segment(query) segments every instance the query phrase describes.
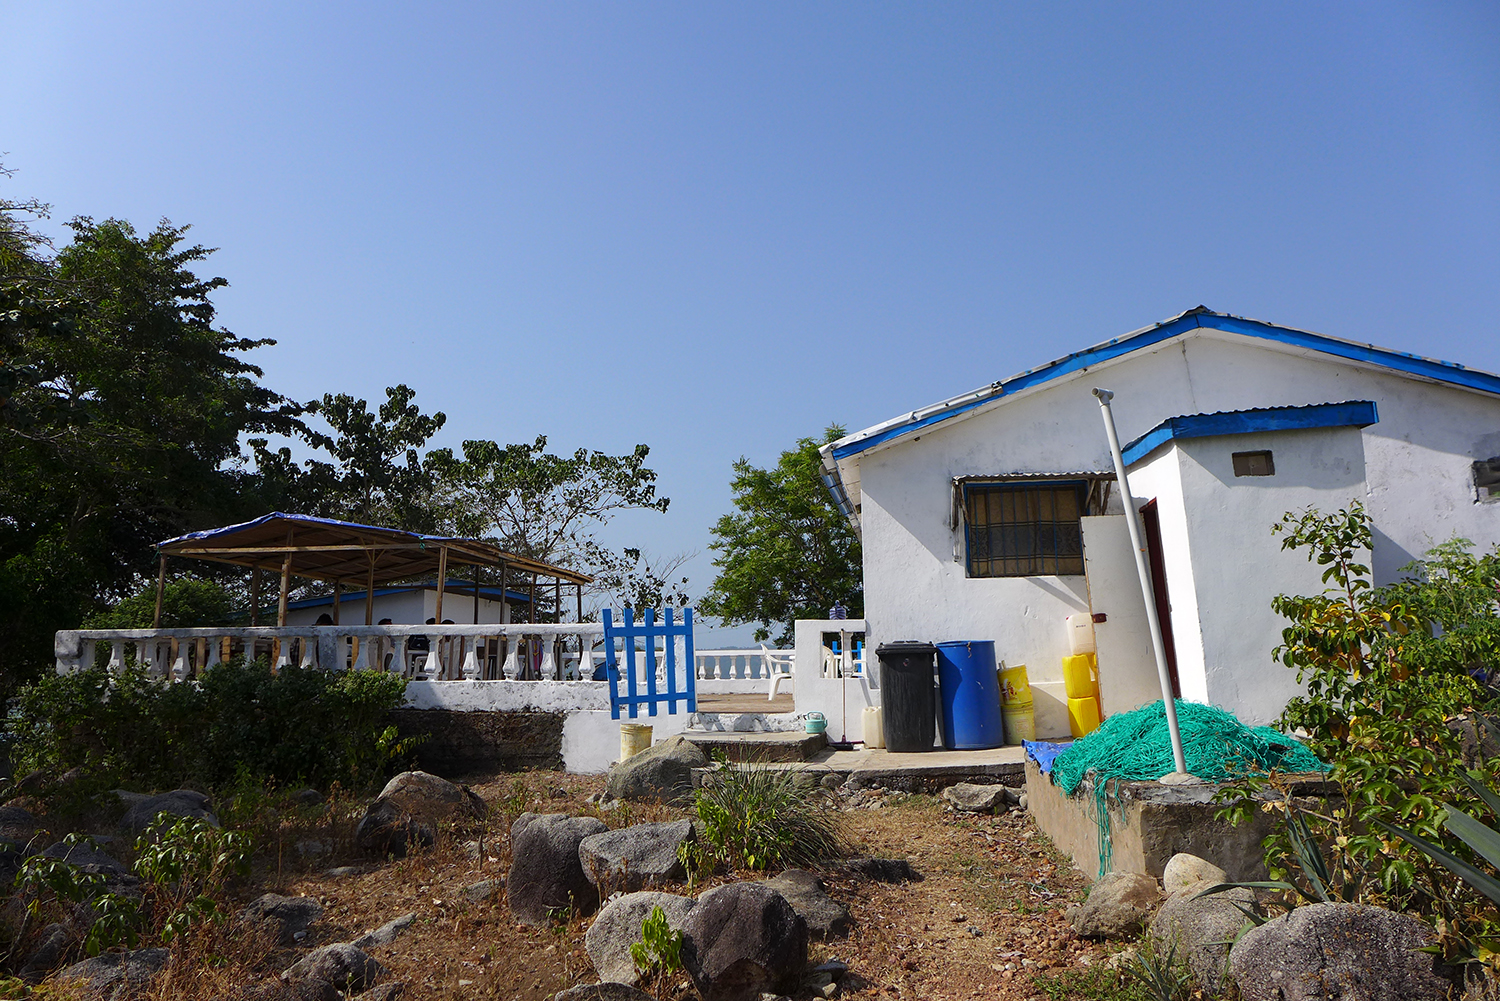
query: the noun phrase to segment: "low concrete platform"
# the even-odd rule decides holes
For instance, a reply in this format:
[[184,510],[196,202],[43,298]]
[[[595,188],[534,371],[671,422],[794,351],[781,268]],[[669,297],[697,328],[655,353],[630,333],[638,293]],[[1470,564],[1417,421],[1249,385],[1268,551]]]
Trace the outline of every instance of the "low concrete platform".
[[732,761],[762,763],[805,763],[827,748],[827,737],[823,734],[810,734],[800,731],[768,732],[704,731],[684,731],[682,736],[693,743],[711,758],[720,753]]
[[[922,753],[894,753],[881,749],[838,750],[826,747],[813,753],[807,761],[742,757],[733,759],[765,761],[770,767],[797,768],[834,777],[839,784],[850,790],[879,787],[893,791],[931,794],[961,782],[1019,787],[1024,784],[1023,751],[1018,745],[975,751],[934,751]],[[762,733],[758,734],[715,734],[711,736],[753,748],[794,743],[788,738],[805,735]],[[699,737],[685,735],[703,747]]]

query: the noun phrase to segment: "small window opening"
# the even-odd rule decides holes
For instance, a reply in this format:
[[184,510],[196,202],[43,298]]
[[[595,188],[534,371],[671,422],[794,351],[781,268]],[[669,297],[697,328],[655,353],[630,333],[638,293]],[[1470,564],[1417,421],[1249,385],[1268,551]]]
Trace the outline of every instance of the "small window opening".
[[1268,450],[1232,453],[1233,469],[1235,477],[1254,476],[1272,476],[1275,472],[1272,452]]
[[1080,575],[1084,573],[1080,517],[1090,512],[1090,483],[1079,481],[968,483],[964,488],[969,577],[990,577],[1060,575]]
[[1475,485],[1481,500],[1500,500],[1500,455],[1484,460],[1477,461],[1473,464]]

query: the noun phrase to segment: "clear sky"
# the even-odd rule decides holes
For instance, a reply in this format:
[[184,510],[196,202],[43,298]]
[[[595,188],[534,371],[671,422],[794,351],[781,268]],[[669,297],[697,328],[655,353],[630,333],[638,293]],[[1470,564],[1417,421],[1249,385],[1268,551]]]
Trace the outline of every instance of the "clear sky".
[[[729,506],[730,463],[743,454],[759,465],[833,421],[858,429],[1199,305],[1500,371],[1500,6],[1492,2],[1039,4],[860,3],[184,4],[7,0],[0,8],[0,150],[19,173],[0,190],[53,202],[57,222],[76,214],[190,224],[231,286],[216,297],[222,322],[241,336],[279,339],[255,354],[271,386],[298,399],[342,390],[373,399],[401,380],[450,419],[441,444],[477,437],[622,451],[646,441],[671,511],[623,518],[610,534],[659,554],[703,550],[689,568],[698,593],[712,578],[709,527]],[[747,637],[738,631],[699,636],[700,647]]]

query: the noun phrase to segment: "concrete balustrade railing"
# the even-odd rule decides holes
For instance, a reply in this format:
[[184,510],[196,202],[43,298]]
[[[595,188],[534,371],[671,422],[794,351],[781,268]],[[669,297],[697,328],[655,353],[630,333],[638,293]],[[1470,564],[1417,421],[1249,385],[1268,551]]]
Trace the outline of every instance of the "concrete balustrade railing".
[[[768,672],[763,661],[763,650],[759,647],[743,649],[720,649],[695,652],[696,677],[701,680],[728,679],[768,679]],[[770,653],[791,654],[791,650],[779,650],[772,649]]]
[[67,630],[56,633],[54,649],[58,673],[69,673],[96,663],[104,649],[109,670],[119,673],[131,658],[151,676],[181,682],[230,658],[267,656],[278,669],[290,665],[337,670],[382,670],[425,681],[538,680],[591,679],[602,654],[603,627],[596,623],[533,624],[513,623],[465,625],[293,626]]

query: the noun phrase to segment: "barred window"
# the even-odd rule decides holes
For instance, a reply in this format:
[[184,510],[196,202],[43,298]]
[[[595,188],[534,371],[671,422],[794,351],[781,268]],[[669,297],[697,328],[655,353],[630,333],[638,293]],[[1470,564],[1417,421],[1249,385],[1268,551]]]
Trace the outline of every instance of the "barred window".
[[1084,573],[1080,517],[1088,512],[1089,485],[1087,481],[968,483],[964,485],[964,501],[967,524],[968,575],[974,577],[1080,575]]

